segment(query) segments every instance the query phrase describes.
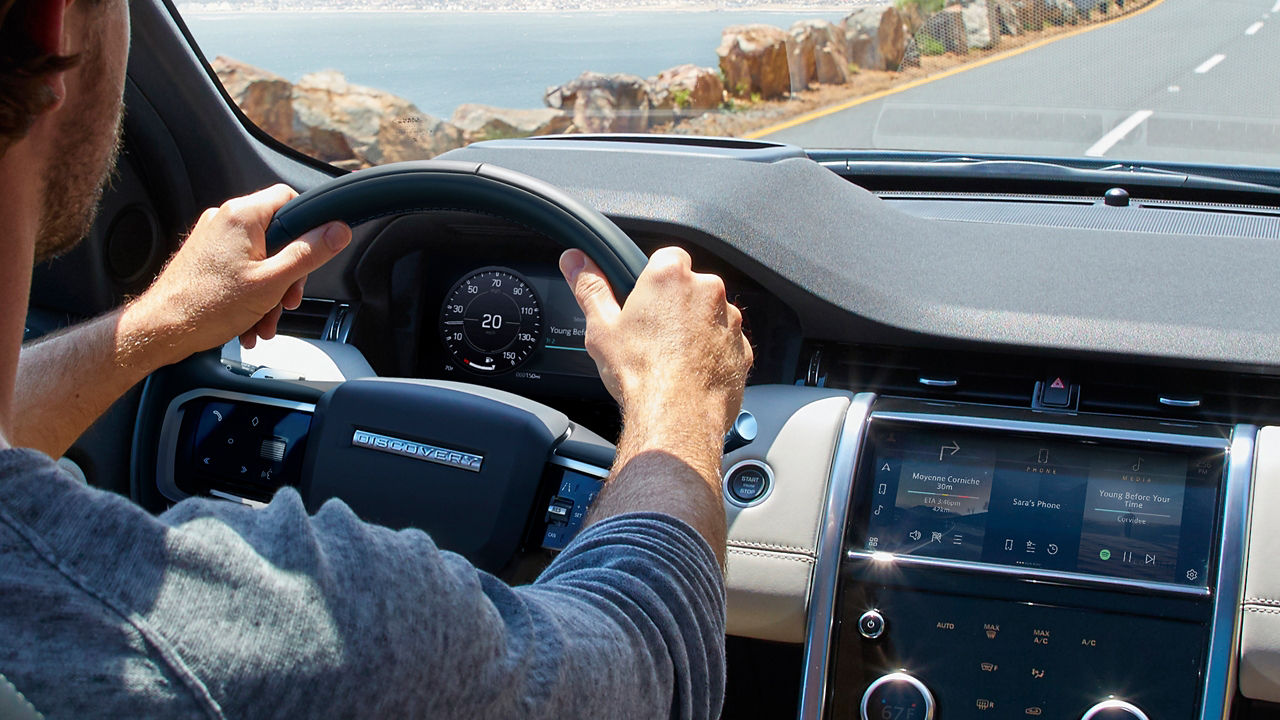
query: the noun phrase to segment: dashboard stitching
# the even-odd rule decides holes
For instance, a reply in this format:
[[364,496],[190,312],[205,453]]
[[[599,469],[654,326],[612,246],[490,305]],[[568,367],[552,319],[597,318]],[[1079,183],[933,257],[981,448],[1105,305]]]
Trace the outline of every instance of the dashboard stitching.
[[1249,612],[1271,614],[1280,614],[1280,608],[1266,607],[1262,607],[1250,605],[1246,605],[1244,609]]
[[[731,554],[735,554],[758,557],[769,559],[769,558],[790,560],[810,564],[814,563],[815,559],[811,556],[788,553],[769,553],[751,550],[745,550],[728,545],[727,552]],[[1279,608],[1276,612],[1280,612]]]
[[1253,597],[1249,598],[1245,598],[1244,602],[1263,605],[1280,606],[1280,600],[1270,598],[1258,597]]
[[732,544],[738,546],[750,547],[764,549],[791,552],[796,552],[812,554],[816,551],[813,548],[765,543],[741,540],[733,540]]

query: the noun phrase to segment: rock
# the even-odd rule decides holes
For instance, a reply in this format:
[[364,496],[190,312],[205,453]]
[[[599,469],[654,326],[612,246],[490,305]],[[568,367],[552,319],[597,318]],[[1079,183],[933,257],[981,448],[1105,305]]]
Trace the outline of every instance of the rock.
[[992,33],[990,13],[986,0],[978,0],[962,8],[961,15],[965,28],[967,45],[968,49],[987,49],[994,46],[994,40],[999,35]]
[[852,77],[848,61],[843,52],[834,46],[825,45],[815,50],[816,79],[819,84],[846,84],[850,82]]
[[903,68],[917,68],[921,66],[921,53],[913,35],[907,38],[906,48],[901,66]]
[[789,32],[787,42],[788,64],[790,79],[790,89],[792,93],[807,89],[810,83],[816,79],[816,65],[815,52],[817,44],[817,40],[812,30],[803,26],[793,26]]
[[1055,25],[1078,24],[1079,14],[1076,5],[1070,0],[1043,0],[1045,11],[1044,17],[1047,22]]
[[1004,35],[1016,36],[1022,33],[1023,29],[1016,11],[1009,0],[988,0],[988,4],[994,11],[993,27]]
[[784,97],[790,92],[791,80],[788,63],[787,41],[788,33],[766,24],[729,26],[723,31],[721,44],[717,49],[720,68],[724,76],[728,92],[732,95],[746,97],[756,93],[766,99]]
[[906,31],[909,36],[913,36],[923,28],[926,18],[918,2],[907,2],[896,6],[902,19],[906,26]]
[[355,159],[369,165],[411,160],[427,159],[464,145],[462,132],[451,124],[421,111],[408,100],[385,91],[350,83],[338,71],[323,71],[303,76],[293,88],[294,135],[303,143],[311,143],[318,157],[342,152],[342,144],[348,146]]
[[[843,29],[827,21],[821,20],[806,20],[795,23],[789,31],[793,38],[803,38],[809,49],[804,57],[806,64],[809,80],[824,84],[847,84],[851,77],[848,58],[845,53],[846,37]],[[795,71],[796,63],[793,56],[791,71]]]
[[247,64],[219,55],[210,63],[231,98],[252,122],[273,137],[287,143],[293,131],[292,85],[287,79]]
[[660,113],[670,113],[673,119],[694,117],[719,108],[724,103],[724,85],[716,71],[710,68],[688,64],[665,70],[649,80],[653,108]]
[[649,130],[652,103],[650,89],[645,80],[637,76],[625,74],[605,74],[585,72],[565,85],[548,88],[543,99],[550,108],[571,112],[573,122],[567,132],[601,133],[639,133]]
[[907,34],[901,15],[893,4],[885,3],[860,7],[842,21],[846,36],[845,54],[849,61],[864,69],[875,70],[897,70],[901,65],[905,50]]
[[949,7],[928,18],[924,27],[922,33],[940,44],[943,52],[968,53],[968,36],[961,9],[954,7]]
[[1044,0],[1009,0],[1010,4],[1015,12],[1019,26],[1023,29],[1030,31],[1037,31],[1043,28],[1046,12]]
[[421,112],[409,101],[387,92],[349,83],[341,73],[329,71],[307,75],[295,85],[269,72],[219,56],[213,63],[214,69],[235,102],[253,122],[276,139],[312,157],[350,169],[395,161],[430,158],[464,144],[461,131],[452,125]]
[[456,109],[451,122],[461,130],[467,143],[504,138],[514,138],[563,133],[568,129],[573,119],[561,111],[549,108],[529,109],[514,109],[500,108],[479,104],[463,104]]

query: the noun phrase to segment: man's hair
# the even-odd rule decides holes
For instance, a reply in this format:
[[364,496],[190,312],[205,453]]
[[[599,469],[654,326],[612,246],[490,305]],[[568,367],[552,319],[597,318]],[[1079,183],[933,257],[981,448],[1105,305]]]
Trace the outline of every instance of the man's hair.
[[38,116],[57,100],[44,81],[49,75],[75,66],[79,56],[64,56],[45,52],[29,37],[27,19],[32,5],[48,0],[0,0],[0,154],[26,135]]

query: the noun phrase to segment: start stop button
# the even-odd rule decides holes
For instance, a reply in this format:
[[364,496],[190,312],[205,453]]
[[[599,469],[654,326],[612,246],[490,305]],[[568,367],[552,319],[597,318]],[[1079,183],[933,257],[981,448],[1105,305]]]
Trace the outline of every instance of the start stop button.
[[746,460],[735,464],[724,476],[724,491],[726,500],[740,507],[749,507],[763,502],[771,491],[773,483],[773,474],[768,465],[758,460]]

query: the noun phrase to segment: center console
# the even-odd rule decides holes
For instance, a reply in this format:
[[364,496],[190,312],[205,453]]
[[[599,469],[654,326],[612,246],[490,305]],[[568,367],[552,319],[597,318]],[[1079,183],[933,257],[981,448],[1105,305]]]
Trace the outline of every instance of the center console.
[[874,720],[954,720],[992,718],[1156,718],[1188,720],[1223,717],[1230,695],[1235,613],[1239,592],[1253,428],[1153,421],[889,399],[856,398],[834,468],[813,584],[802,717]]

